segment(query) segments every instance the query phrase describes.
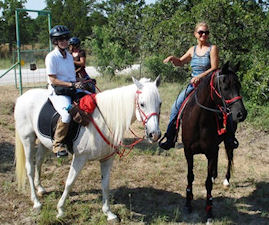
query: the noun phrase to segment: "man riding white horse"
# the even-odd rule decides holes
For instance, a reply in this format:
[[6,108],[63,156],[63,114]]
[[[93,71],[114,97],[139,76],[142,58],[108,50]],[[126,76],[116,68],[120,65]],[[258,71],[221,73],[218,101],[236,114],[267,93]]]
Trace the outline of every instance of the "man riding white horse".
[[58,25],[53,27],[50,31],[49,35],[52,42],[55,46],[54,50],[49,53],[46,57],[45,62],[46,66],[46,70],[48,77],[48,82],[49,98],[53,105],[55,109],[60,115],[56,128],[53,145],[53,151],[57,157],[63,157],[68,155],[66,147],[63,143],[64,138],[66,137],[71,119],[70,115],[66,109],[71,103],[71,96],[67,96],[75,92],[76,87],[79,87],[80,82],[76,82],[76,76],[74,64],[72,55],[66,50],[68,46],[68,42],[70,33],[69,29],[65,26],[61,25]]

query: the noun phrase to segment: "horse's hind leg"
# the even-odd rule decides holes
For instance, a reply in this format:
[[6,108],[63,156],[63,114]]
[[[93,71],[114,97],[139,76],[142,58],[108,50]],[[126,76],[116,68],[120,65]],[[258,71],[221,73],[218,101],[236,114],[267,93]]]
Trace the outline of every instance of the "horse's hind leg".
[[35,176],[35,186],[37,190],[37,194],[40,196],[47,192],[45,190],[42,186],[40,181],[41,173],[41,167],[44,160],[44,159],[46,152],[47,149],[44,146],[44,145],[39,142],[37,151],[36,155],[36,159]]
[[208,157],[208,173],[207,178],[205,183],[207,192],[206,210],[207,216],[207,223],[211,223],[212,221],[213,216],[212,211],[213,199],[211,194],[213,187],[212,177],[213,177],[216,170],[215,166],[217,166],[218,155],[217,157],[217,155],[214,157]]
[[64,209],[63,207],[66,199],[72,187],[72,186],[76,179],[78,175],[82,169],[85,164],[85,163],[87,160],[87,156],[85,155],[78,155],[80,156],[73,155],[73,159],[71,164],[68,176],[66,182],[64,191],[57,205],[58,212],[57,217],[58,218],[62,217],[64,214]]
[[[185,208],[189,214],[190,213],[192,212],[192,207],[191,202],[193,198],[192,185],[193,181],[194,181],[193,164],[193,155],[189,155],[187,156],[186,156],[188,167],[188,173],[187,175],[188,185],[186,189],[186,201]],[[187,151],[188,153],[188,150]]]
[[233,164],[233,150],[235,149],[227,149],[226,147],[226,152],[228,160],[228,165],[225,179],[223,183],[224,187],[229,187],[230,183],[229,182],[231,174],[231,172]]
[[41,204],[38,199],[35,191],[34,180],[35,170],[34,165],[34,161],[35,145],[35,141],[36,137],[34,134],[30,134],[25,137],[22,137],[22,141],[25,151],[26,162],[25,167],[26,165],[26,170],[29,181],[31,193],[31,199],[34,204],[33,208],[36,210],[40,210],[41,208]]
[[212,168],[212,179],[211,177],[212,180],[213,185],[214,184],[216,177],[217,179],[218,173],[218,155],[217,153],[216,158],[213,163]]
[[103,204],[102,209],[104,213],[107,217],[107,220],[117,220],[117,216],[110,211],[109,202],[109,190],[110,174],[110,170],[112,166],[114,158],[114,157],[102,162],[101,163],[102,185],[102,190]]

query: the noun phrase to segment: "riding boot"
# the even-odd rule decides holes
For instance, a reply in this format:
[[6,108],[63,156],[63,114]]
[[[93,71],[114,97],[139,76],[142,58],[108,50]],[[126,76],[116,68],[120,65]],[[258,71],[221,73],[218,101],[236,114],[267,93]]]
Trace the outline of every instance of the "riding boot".
[[227,131],[226,135],[224,139],[224,144],[226,149],[234,149],[238,148],[239,144],[239,143],[235,136],[236,126],[232,120],[232,116],[231,113],[228,117],[227,124]]
[[53,152],[55,153],[58,158],[63,157],[68,155],[66,148],[66,147],[63,143],[64,140],[68,132],[69,124],[70,123],[63,123],[60,117],[59,120],[58,120],[54,136],[53,148]]
[[[177,140],[178,134],[178,129],[176,129],[176,120],[174,121],[172,121],[168,126],[167,132],[164,134],[163,138],[160,139],[159,143],[159,147],[160,147],[165,150],[169,150],[171,148],[175,147],[175,144]],[[166,141],[164,142],[161,141],[165,138],[166,138]]]

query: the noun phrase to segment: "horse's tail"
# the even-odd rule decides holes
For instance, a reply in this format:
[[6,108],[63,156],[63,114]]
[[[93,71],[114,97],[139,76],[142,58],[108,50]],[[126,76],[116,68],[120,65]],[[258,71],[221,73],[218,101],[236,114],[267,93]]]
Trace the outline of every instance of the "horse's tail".
[[18,185],[18,188],[21,189],[25,187],[26,176],[25,161],[26,161],[25,158],[24,148],[22,144],[21,140],[17,131],[16,132],[16,138],[15,149],[16,167],[16,177]]

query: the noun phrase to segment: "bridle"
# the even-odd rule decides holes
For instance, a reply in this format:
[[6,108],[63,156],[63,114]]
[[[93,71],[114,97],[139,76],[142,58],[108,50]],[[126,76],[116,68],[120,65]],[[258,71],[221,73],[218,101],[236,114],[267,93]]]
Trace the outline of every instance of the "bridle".
[[[243,96],[237,96],[231,99],[226,100],[222,95],[220,89],[219,79],[216,81],[218,81],[217,86],[218,90],[217,91],[215,87],[214,86],[214,78],[217,72],[217,78],[221,77],[220,76],[219,74],[220,70],[217,70],[216,72],[215,70],[211,77],[210,85],[211,91],[211,100],[214,101],[213,93],[215,93],[217,97],[218,97],[222,100],[223,106],[225,109],[228,108],[227,105],[229,106],[230,105],[243,98],[241,97]],[[218,107],[220,107],[219,104]]]
[[[198,102],[197,94],[197,90],[195,93],[195,98],[196,102],[200,107],[213,112],[218,113],[222,113],[223,119],[223,128],[219,128],[218,119],[217,122],[218,130],[217,130],[219,135],[221,135],[227,132],[226,128],[227,124],[227,119],[230,114],[231,114],[229,106],[237,101],[242,99],[242,96],[237,96],[233,98],[229,99],[225,99],[222,94],[220,88],[219,78],[220,76],[219,74],[220,70],[215,70],[217,71],[214,71],[211,77],[210,84],[210,96],[212,101],[217,105],[218,109],[215,109],[207,107],[203,105]],[[222,105],[218,104],[216,104],[216,100],[214,98],[214,94],[222,101]],[[217,77],[217,89],[215,88],[214,83],[214,79],[216,75]]]
[[[115,151],[110,154],[101,160],[102,161],[104,161],[108,159],[117,153],[120,157],[128,155],[131,151],[135,145],[139,143],[145,139],[145,136],[141,137],[138,137],[130,128],[131,133],[139,140],[134,141],[132,144],[126,145],[124,145],[121,141],[118,146],[116,146],[108,140],[102,132],[91,116],[90,115],[90,119],[96,129],[107,145],[108,145],[114,149]],[[137,104],[135,104],[140,115],[144,128],[145,130],[146,124],[152,116],[157,116],[159,122],[159,119],[160,113],[154,112],[147,115],[145,113],[141,108],[139,105],[139,94],[143,93],[139,90],[136,91],[135,102]],[[103,115],[102,114],[99,108],[97,107],[106,124],[107,127],[111,134],[112,134],[112,132],[110,128],[108,126]],[[128,153],[125,154],[126,148],[130,148],[129,149]],[[121,147],[125,148],[121,150],[120,147]],[[144,116],[144,120],[143,118]]]
[[[147,116],[141,108],[139,104],[139,94],[143,93],[139,90],[136,91],[136,96],[135,100],[136,102],[136,106],[140,115],[142,122],[144,126],[144,128],[146,124],[152,116],[156,116],[158,117],[158,121],[159,119],[160,113],[155,112],[151,113],[148,115]],[[143,118],[144,116],[144,120]]]

